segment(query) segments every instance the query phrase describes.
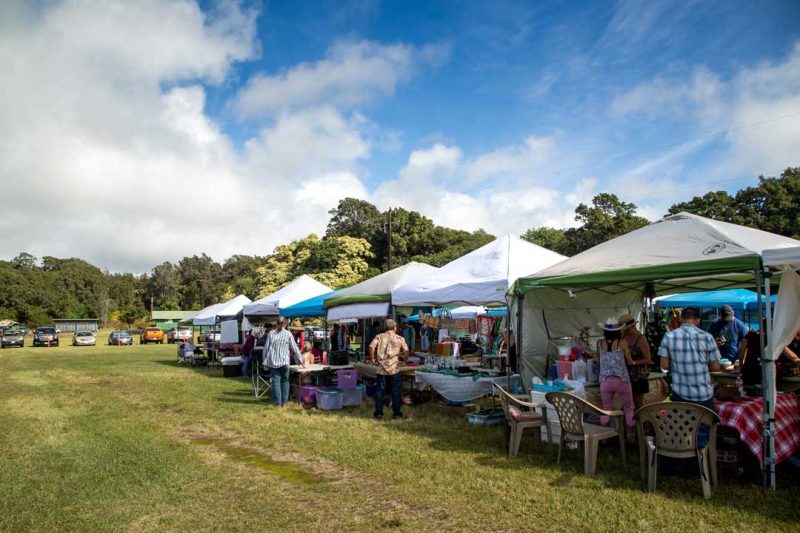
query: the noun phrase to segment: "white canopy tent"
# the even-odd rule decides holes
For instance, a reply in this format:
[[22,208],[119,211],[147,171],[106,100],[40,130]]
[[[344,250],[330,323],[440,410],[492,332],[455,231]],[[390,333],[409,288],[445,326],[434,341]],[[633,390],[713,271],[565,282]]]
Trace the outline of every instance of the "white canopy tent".
[[392,290],[392,304],[399,306],[427,306],[436,307],[446,305],[505,306],[508,289],[519,277],[537,272],[565,260],[566,257],[521,239],[511,234],[507,234],[445,265],[429,275],[405,282]]
[[426,264],[411,262],[342,290],[325,299],[324,305],[327,310],[327,320],[332,321],[351,319],[377,317],[384,317],[389,315],[393,289],[402,284],[411,283],[438,270],[437,268]]
[[[795,247],[764,250],[762,258],[765,278],[780,276],[779,292],[773,315],[766,314],[767,335],[762,338],[762,342],[767,341],[762,366],[764,378],[764,433],[763,433],[765,480],[770,487],[775,487],[775,443],[773,438],[775,422],[775,409],[777,400],[776,373],[775,363],[783,350],[792,340],[795,334],[800,328],[800,276],[797,272],[800,267],[800,246]],[[771,289],[769,281],[765,284],[766,294],[766,301],[769,301]]]
[[637,317],[643,306],[644,299],[661,294],[743,287],[761,288],[762,253],[769,248],[783,249],[800,246],[800,241],[754,229],[708,219],[681,212],[601,244],[541,272],[520,279],[512,290],[516,297],[517,320],[519,325],[518,346],[525,368],[534,374],[542,375],[548,354],[554,355],[553,340],[575,336],[582,327],[589,327],[596,331],[598,322],[627,312]]
[[331,293],[332,289],[314,279],[307,275],[302,275],[290,283],[279,290],[244,306],[243,311],[245,316],[249,317],[264,316],[276,316],[280,314],[280,310],[322,294]]
[[235,317],[242,312],[243,306],[252,301],[245,295],[239,295],[228,301],[212,305],[200,311],[193,319],[193,325],[198,326],[207,326],[214,325],[223,319]]

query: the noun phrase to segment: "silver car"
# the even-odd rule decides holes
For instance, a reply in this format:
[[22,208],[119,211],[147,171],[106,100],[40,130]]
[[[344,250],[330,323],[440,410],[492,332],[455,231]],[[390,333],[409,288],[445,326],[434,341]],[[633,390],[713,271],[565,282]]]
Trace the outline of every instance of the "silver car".
[[88,331],[81,331],[73,333],[72,344],[74,346],[92,346],[96,345],[96,339],[93,333]]
[[24,335],[21,329],[7,329],[4,333],[0,340],[0,348],[4,348],[13,346],[22,347],[24,346]]

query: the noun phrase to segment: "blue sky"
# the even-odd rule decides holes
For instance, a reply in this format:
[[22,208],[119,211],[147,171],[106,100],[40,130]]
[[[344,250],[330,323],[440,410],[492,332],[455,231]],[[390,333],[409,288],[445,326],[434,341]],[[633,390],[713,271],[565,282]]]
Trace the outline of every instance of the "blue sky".
[[711,190],[736,190],[800,161],[800,3],[789,1],[741,2],[402,2],[350,1],[241,3],[143,0],[136,3],[10,3],[0,27],[0,55],[7,59],[3,83],[8,96],[0,106],[0,127],[7,151],[0,160],[1,184],[28,183],[10,194],[13,207],[0,214],[0,230],[13,236],[0,245],[0,255],[9,258],[24,250],[38,255],[81,256],[112,270],[146,271],[161,261],[203,251],[222,261],[233,253],[266,254],[276,245],[326,228],[327,212],[342,196],[358,196],[385,208],[395,206],[419,210],[438,223],[460,228],[519,233],[537,225],[570,226],[575,205],[600,192],[614,192],[654,220],[671,204]]

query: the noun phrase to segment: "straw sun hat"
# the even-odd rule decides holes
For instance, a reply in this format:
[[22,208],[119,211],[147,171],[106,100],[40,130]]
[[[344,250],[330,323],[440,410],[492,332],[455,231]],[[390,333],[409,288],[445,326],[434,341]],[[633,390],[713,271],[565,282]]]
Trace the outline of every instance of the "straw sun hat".
[[598,326],[605,331],[619,331],[623,329],[623,325],[621,325],[614,317],[608,317],[605,322],[598,322]]
[[302,323],[298,320],[294,320],[296,321],[292,321],[288,329],[293,330],[298,330],[302,331],[304,329]]
[[618,318],[618,322],[622,327],[623,329],[627,329],[628,327],[635,326],[635,320],[632,315],[628,314],[623,314]]

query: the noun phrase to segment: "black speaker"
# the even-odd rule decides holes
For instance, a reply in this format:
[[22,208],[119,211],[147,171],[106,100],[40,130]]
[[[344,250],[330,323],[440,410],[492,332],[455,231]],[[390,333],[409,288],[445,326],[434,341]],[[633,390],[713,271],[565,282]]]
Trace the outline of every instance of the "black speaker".
[[339,350],[335,351],[332,351],[329,356],[329,364],[333,366],[340,366],[349,365],[349,361],[348,352],[343,350]]

